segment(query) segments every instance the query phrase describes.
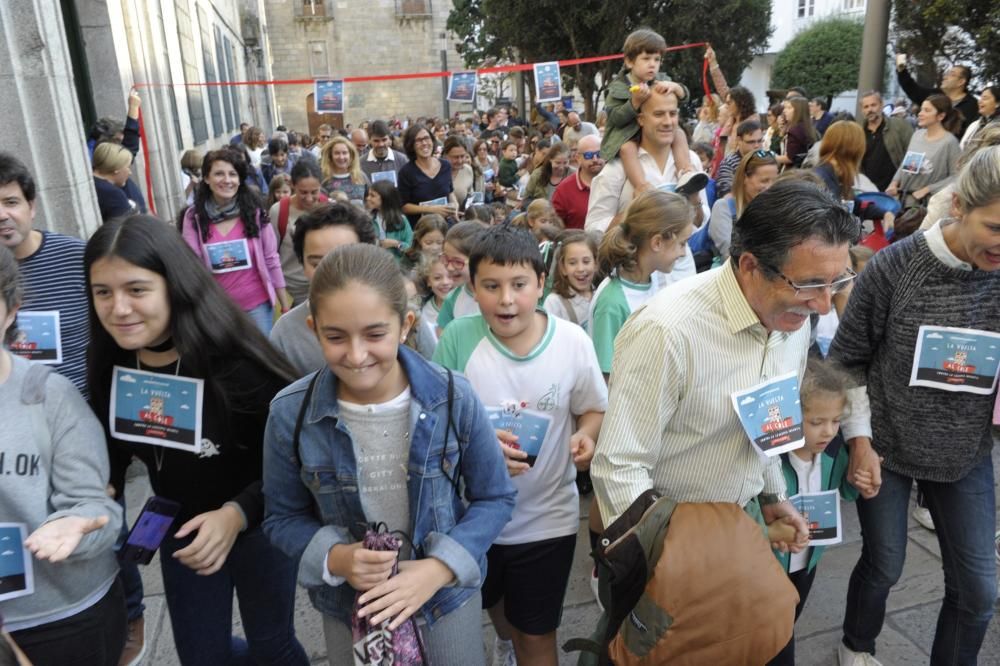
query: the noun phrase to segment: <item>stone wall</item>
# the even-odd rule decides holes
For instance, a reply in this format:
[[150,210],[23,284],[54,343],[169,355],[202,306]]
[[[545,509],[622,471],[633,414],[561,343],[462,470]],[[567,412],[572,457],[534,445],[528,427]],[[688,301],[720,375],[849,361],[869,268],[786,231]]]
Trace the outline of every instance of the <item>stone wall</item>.
[[[325,0],[325,18],[310,18],[301,15],[300,0],[265,0],[272,57],[271,68],[276,79],[309,79],[327,75],[332,78],[434,71],[442,71],[441,50],[447,48],[447,69],[463,69],[462,60],[454,49],[454,42],[445,27],[452,4],[449,0],[424,0],[423,4],[431,13],[427,16],[402,16],[397,14],[397,7],[410,9],[422,3],[400,0]],[[444,115],[441,78],[381,82],[347,83],[344,124],[356,125],[364,119],[411,115]],[[275,86],[280,121],[293,129],[307,129],[307,96],[313,91],[310,85]],[[327,66],[325,71],[310,50],[318,42],[325,49]],[[451,111],[469,109],[469,105],[452,105]]]

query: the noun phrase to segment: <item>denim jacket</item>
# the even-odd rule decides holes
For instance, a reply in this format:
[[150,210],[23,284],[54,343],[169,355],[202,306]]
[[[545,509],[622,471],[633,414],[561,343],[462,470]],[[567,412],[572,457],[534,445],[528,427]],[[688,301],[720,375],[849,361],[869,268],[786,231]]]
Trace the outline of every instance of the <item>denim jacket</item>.
[[[410,530],[413,558],[436,557],[455,573],[454,584],[441,588],[420,610],[428,625],[460,606],[480,587],[485,577],[487,550],[512,515],[516,491],[512,484],[487,413],[465,378],[454,374],[452,409],[453,431],[448,429],[448,377],[446,371],[401,345],[397,356],[409,381],[411,393],[410,422],[411,437],[407,481],[411,518]],[[325,557],[333,545],[355,543],[363,538],[366,520],[359,497],[355,451],[348,428],[339,419],[336,376],[327,368],[320,369],[310,403],[306,408],[297,453],[292,450],[295,424],[313,373],[289,386],[274,397],[265,434],[263,487],[265,496],[264,531],[275,546],[299,562],[298,582],[307,588],[315,608],[348,624],[356,592],[347,582],[335,587],[323,582]],[[449,477],[460,476],[465,500],[461,501]]]

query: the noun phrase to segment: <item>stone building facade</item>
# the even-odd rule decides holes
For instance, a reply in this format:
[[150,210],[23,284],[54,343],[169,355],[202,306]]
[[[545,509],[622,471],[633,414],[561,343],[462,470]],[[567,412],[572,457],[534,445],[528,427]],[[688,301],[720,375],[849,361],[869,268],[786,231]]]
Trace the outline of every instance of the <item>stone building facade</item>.
[[[463,69],[462,61],[445,26],[452,4],[451,0],[264,0],[272,55],[271,69],[276,80],[293,80],[443,71]],[[280,123],[315,135],[315,127],[323,121],[339,126],[357,125],[364,119],[427,115],[444,115],[448,112],[441,77],[377,82],[345,83],[345,114],[334,117],[310,117],[312,85],[276,85],[274,91]],[[450,112],[468,110],[472,106],[451,104]]]
[[[86,143],[88,129],[98,117],[125,118],[128,95],[133,86],[139,86],[148,152],[141,150],[133,166],[133,178],[160,217],[171,218],[185,202],[179,164],[181,154],[190,147],[204,152],[227,142],[243,121],[259,125],[269,134],[274,125],[274,105],[270,86],[206,86],[189,84],[271,79],[263,0],[64,0],[60,2],[17,2],[0,1],[0,78],[6,93],[0,97],[0,114],[6,121],[0,128],[0,148],[25,160],[39,184],[37,226],[87,238],[100,223]],[[153,184],[151,197],[146,184],[147,171]]]

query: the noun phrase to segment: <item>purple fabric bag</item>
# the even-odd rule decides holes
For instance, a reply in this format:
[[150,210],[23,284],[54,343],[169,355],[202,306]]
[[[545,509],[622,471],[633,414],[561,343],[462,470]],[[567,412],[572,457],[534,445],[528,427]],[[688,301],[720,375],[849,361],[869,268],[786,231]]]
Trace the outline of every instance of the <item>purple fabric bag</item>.
[[[428,665],[416,621],[412,616],[395,630],[388,630],[389,620],[380,625],[371,625],[369,617],[359,617],[358,612],[359,608],[358,599],[362,593],[357,592],[351,619],[355,666],[409,666]],[[368,529],[363,540],[363,548],[378,551],[399,550],[401,544],[398,537],[388,531],[383,523]],[[392,577],[398,573],[398,563],[393,566]]]

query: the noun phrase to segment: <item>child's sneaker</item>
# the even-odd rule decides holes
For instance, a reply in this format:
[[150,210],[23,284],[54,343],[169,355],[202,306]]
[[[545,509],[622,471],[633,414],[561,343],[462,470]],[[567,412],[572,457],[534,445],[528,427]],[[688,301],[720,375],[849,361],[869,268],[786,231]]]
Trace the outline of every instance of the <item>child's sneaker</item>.
[[513,645],[511,640],[503,640],[498,637],[495,638],[492,666],[516,666],[517,664]]
[[839,666],[883,666],[872,654],[865,652],[856,652],[851,650],[845,645],[841,643],[838,648],[838,658]]
[[928,508],[917,506],[913,511],[911,515],[917,523],[926,529],[932,531],[936,531],[932,517]]

